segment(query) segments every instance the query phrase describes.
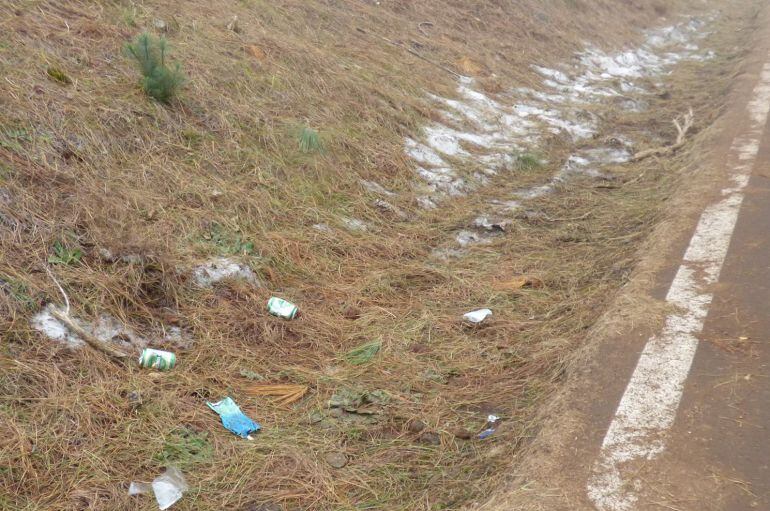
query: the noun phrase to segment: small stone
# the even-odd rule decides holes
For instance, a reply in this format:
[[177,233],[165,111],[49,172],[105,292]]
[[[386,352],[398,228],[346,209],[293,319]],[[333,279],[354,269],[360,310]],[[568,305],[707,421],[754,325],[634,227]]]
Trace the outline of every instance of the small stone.
[[420,420],[415,420],[410,422],[408,426],[409,430],[410,431],[414,433],[418,433],[424,430],[426,426],[426,424]]
[[0,188],[0,204],[8,206],[9,205],[13,202],[13,196],[11,192],[6,188]]
[[343,316],[347,319],[352,320],[356,320],[360,318],[361,312],[359,308],[353,305],[352,305],[345,308],[343,312]]
[[141,394],[137,391],[132,391],[128,393],[127,398],[129,402],[132,406],[137,406],[141,404],[142,403],[142,399]]
[[135,254],[128,254],[121,256],[121,262],[132,265],[140,265],[144,263],[144,259],[141,255]]
[[167,22],[162,19],[158,18],[155,18],[153,22],[153,25],[157,31],[166,32],[168,31],[168,26]]
[[105,262],[111,263],[115,261],[116,259],[114,254],[109,249],[105,248],[100,248],[98,251],[98,255],[101,260]]
[[457,438],[461,439],[466,440],[470,439],[472,435],[469,431],[462,428],[456,428],[450,431]]
[[338,469],[342,468],[346,465],[348,461],[346,455],[340,452],[333,452],[331,453],[327,453],[324,457],[325,461],[332,467]]
[[343,416],[345,412],[342,408],[331,408],[329,411],[329,416],[335,418],[339,418]]
[[417,438],[418,442],[426,444],[435,445],[440,445],[440,436],[436,433],[428,432],[423,433]]

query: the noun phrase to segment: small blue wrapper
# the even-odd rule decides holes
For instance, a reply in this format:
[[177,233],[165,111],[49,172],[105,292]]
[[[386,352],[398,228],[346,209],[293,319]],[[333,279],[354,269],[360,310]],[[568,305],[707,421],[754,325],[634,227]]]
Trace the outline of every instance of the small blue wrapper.
[[494,428],[490,428],[481,432],[478,436],[479,439],[483,439],[487,438],[492,435],[495,431],[495,429]]
[[235,434],[243,438],[247,438],[249,434],[260,430],[261,426],[242,413],[237,405],[230,397],[227,397],[216,403],[207,402],[207,405],[213,410],[220,415],[221,420],[224,427]]

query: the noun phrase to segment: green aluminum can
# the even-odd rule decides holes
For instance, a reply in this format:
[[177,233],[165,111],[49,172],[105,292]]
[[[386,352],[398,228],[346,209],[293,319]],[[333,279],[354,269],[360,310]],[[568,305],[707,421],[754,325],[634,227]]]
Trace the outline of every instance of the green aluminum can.
[[267,306],[269,313],[276,316],[286,319],[291,319],[295,318],[298,312],[298,307],[294,304],[281,298],[271,297],[268,301]]
[[157,369],[158,370],[170,370],[175,366],[176,360],[176,355],[171,352],[146,348],[142,352],[139,361],[141,367]]

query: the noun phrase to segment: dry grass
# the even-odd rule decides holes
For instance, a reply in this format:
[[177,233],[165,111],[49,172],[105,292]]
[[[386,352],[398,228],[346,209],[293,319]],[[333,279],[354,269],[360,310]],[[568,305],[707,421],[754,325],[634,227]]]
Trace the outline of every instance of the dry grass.
[[[519,219],[508,233],[463,259],[440,263],[428,256],[489,199],[553,172],[546,166],[424,214],[414,205],[412,168],[402,153],[402,140],[433,116],[422,91],[453,95],[454,77],[404,51],[404,46],[457,71],[476,73],[488,89],[536,82],[528,64],[566,59],[586,34],[602,26],[604,44],[629,38],[623,26],[651,23],[657,8],[632,2],[584,1],[483,3],[439,2],[185,2],[184,9],[164,3],[13,1],[0,5],[0,180],[11,201],[1,207],[0,308],[4,337],[0,384],[0,509],[153,509],[153,501],[127,497],[128,481],[153,479],[167,462],[178,462],[193,488],[174,509],[259,509],[255,504],[274,503],[289,509],[454,509],[493,490],[518,447],[534,433],[536,407],[558,386],[564,361],[634,266],[637,244],[649,232],[676,178],[665,162],[650,160],[630,169],[627,182],[609,190],[584,181],[534,204],[545,216]],[[82,262],[55,268],[78,317],[91,318],[108,311],[142,333],[177,324],[195,338],[173,371],[158,374],[85,350],[72,352],[38,335],[28,326],[31,313],[59,295],[43,268],[56,240],[82,249]],[[157,18],[165,19],[169,41],[191,82],[170,108],[149,101],[138,88],[138,76],[119,48]],[[647,115],[618,115],[606,121],[632,131],[669,135],[673,104],[694,106],[697,128],[710,120],[709,90],[684,86],[693,76],[725,67],[716,62],[686,67],[670,83],[672,98],[656,100]],[[261,276],[261,289],[232,281],[207,290],[191,286],[187,269],[211,256],[235,253]],[[264,428],[251,443],[229,434],[203,403],[229,394]],[[414,219],[406,222],[384,216],[357,180],[372,179],[400,193],[394,203]],[[264,304],[273,293],[299,304],[303,316],[291,322],[267,315]],[[302,152],[296,137],[305,125],[318,129],[323,151]],[[460,322],[461,313],[481,306],[494,308],[494,317],[474,329]],[[472,440],[492,412],[504,418],[497,434],[483,442]],[[203,455],[179,456],[178,444],[191,436],[211,447]],[[345,355],[374,341],[382,347],[363,364],[350,363]],[[340,414],[328,408],[329,399],[341,393],[358,400]],[[373,227],[367,232],[346,232],[341,216],[361,218]],[[324,463],[324,454],[342,451],[350,462],[336,470]],[[552,162],[568,148],[557,138],[542,149]],[[536,276],[541,285],[499,287],[524,274]],[[119,258],[107,263],[97,255],[105,247]],[[50,80],[52,67],[72,80]],[[320,222],[333,226],[331,234],[311,228]],[[226,29],[235,14],[240,32]],[[140,255],[133,263],[119,260],[123,255]]]

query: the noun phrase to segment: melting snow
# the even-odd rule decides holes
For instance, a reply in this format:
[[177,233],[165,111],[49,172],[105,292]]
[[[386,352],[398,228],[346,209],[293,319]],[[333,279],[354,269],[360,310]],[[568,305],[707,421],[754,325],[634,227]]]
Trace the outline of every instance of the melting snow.
[[246,281],[255,285],[259,285],[258,279],[252,270],[247,266],[239,263],[228,258],[216,258],[194,268],[192,274],[194,282],[201,287],[210,287],[214,284],[226,279],[237,279]]
[[[474,88],[476,84],[472,78],[460,77],[456,98],[444,98],[431,94],[427,95],[441,110],[443,121],[427,126],[420,137],[405,139],[405,153],[417,162],[416,171],[425,183],[417,202],[424,208],[433,210],[444,197],[467,194],[486,182],[488,178],[512,166],[513,154],[537,148],[545,137],[555,133],[579,146],[557,171],[547,182],[517,192],[511,199],[490,202],[493,213],[484,213],[467,229],[456,233],[456,242],[462,247],[489,242],[499,229],[490,228],[488,218],[512,213],[519,209],[521,201],[534,199],[552,192],[574,174],[603,179],[612,178],[601,170],[605,165],[626,163],[631,157],[631,142],[619,135],[605,147],[579,147],[598,132],[599,117],[587,111],[608,105],[637,112],[646,109],[647,80],[662,76],[675,64],[685,59],[702,60],[713,57],[713,51],[699,53],[694,40],[705,36],[703,20],[691,19],[672,26],[647,31],[645,42],[638,47],[610,53],[591,46],[576,54],[572,62],[550,67],[534,65],[533,69],[543,77],[543,90],[519,88],[492,98]],[[456,163],[473,170],[470,178],[456,171]],[[440,257],[455,255],[442,248],[434,253]]]
[[[103,314],[93,323],[89,323],[72,318],[76,323],[87,332],[103,342],[111,342],[118,345],[142,348],[147,346],[148,341],[138,335],[117,319],[109,315]],[[57,310],[62,311],[53,304],[49,304],[31,318],[31,326],[51,339],[62,343],[71,348],[79,348],[85,345],[85,341],[71,332],[69,328],[52,315],[52,311]]]
[[388,190],[378,183],[377,182],[360,179],[360,184],[370,192],[382,195],[391,197],[396,196],[395,192]]
[[[647,107],[645,101],[629,98],[628,94],[642,95],[646,93],[639,79],[660,76],[682,59],[709,58],[699,54],[693,39],[703,35],[704,20],[691,19],[685,22],[646,32],[646,40],[640,47],[611,53],[590,46],[577,54],[572,64],[565,64],[551,68],[537,65],[532,68],[544,77],[544,90],[516,89],[495,99],[475,89],[473,78],[463,77],[458,81],[457,98],[445,98],[428,94],[429,98],[441,107],[445,122],[437,122],[425,128],[419,140],[410,137],[405,140],[405,152],[418,163],[416,171],[426,184],[426,194],[418,199],[423,208],[433,208],[443,197],[462,195],[470,192],[511,162],[511,153],[535,147],[549,134],[561,134],[576,143],[590,138],[597,133],[597,120],[584,109],[589,105],[596,105],[610,98],[617,98],[623,107],[632,110],[642,110]],[[574,170],[590,173],[594,171],[573,158],[550,182],[519,194],[523,198],[537,197],[551,190],[554,184]],[[602,149],[586,156],[593,166],[626,161],[628,156]],[[451,164],[455,159],[480,167],[471,178],[462,177]]]
[[344,226],[350,230],[355,231],[368,231],[368,225],[363,221],[358,219],[345,217],[341,217],[340,219]]

